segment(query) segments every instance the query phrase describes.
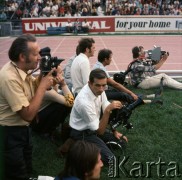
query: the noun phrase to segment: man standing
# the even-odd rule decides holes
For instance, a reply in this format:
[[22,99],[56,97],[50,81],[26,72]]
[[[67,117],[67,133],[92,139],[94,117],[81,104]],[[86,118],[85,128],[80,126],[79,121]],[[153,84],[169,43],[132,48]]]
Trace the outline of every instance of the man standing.
[[107,75],[107,84],[114,88],[114,89],[109,90],[108,88],[106,91],[106,95],[109,100],[118,100],[130,103],[134,100],[137,100],[138,97],[131,91],[119,83],[118,83],[111,78],[107,71],[105,67],[111,63],[113,54],[111,50],[109,49],[101,49],[98,54],[98,61],[96,63],[93,67],[93,69],[99,68],[103,70],[104,70]]
[[79,50],[79,54],[80,53],[74,60],[71,67],[71,78],[73,86],[73,92],[76,96],[79,93],[83,86],[87,84],[89,77],[90,71],[90,67],[89,58],[93,56],[94,56],[95,48],[95,42],[93,38],[82,38],[79,42],[78,46]]
[[[122,134],[112,128],[112,131],[106,132],[106,129],[108,125],[111,112],[115,109],[119,109],[123,106],[120,101],[114,101],[111,103],[108,101],[104,91],[107,84],[107,77],[104,71],[100,69],[96,69],[91,71],[88,84],[84,86],[78,95],[73,106],[70,117],[70,125],[72,129],[70,135],[72,139],[77,140],[83,140],[94,143],[100,148],[101,152],[102,159],[104,163],[108,164],[109,160],[114,157],[114,155],[104,142],[99,136],[103,136],[107,133],[109,133],[109,137],[117,140],[121,138]],[[124,139],[127,140],[127,139],[124,135]]]
[[0,150],[0,154],[3,159],[3,163],[4,167],[5,175],[2,179],[11,180],[22,180],[29,179],[31,173],[32,167],[32,147],[31,130],[29,127],[30,123],[36,115],[38,111],[45,93],[53,84],[53,80],[52,73],[54,69],[47,74],[47,76],[43,77],[35,91],[36,84],[35,79],[29,70],[37,69],[36,68],[41,58],[39,54],[40,48],[34,36],[30,34],[26,34],[20,36],[14,40],[9,50],[9,58],[11,61],[4,65],[0,72],[0,128],[3,133],[3,137],[1,137],[3,142],[3,149]]

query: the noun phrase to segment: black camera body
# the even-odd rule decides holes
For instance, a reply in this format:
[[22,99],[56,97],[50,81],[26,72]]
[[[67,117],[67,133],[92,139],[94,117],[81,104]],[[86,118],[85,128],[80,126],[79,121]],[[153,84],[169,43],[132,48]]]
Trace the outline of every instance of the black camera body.
[[[57,68],[59,64],[63,61],[64,61],[64,59],[60,59],[56,57],[51,57],[50,51],[52,50],[48,47],[46,47],[40,50],[41,59],[40,64],[39,66],[41,71],[43,75],[45,75],[51,71],[53,67],[54,68]],[[51,74],[54,76],[56,76],[56,73]]]
[[147,53],[148,57],[147,55],[147,59],[151,60],[153,63],[153,64],[157,64],[160,60],[163,55],[167,53],[169,56],[169,52],[163,51],[162,52],[161,47],[159,47],[153,46],[155,47],[151,50],[146,50],[145,53]]
[[114,81],[115,81],[123,85],[127,84],[126,83],[125,81],[126,77],[126,74],[123,72],[118,72],[120,73],[115,73],[113,76]]
[[113,110],[110,116],[109,121],[109,125],[110,125],[112,129],[114,129],[121,125],[122,125],[128,129],[132,129],[133,127],[132,123],[131,123],[128,121],[132,113],[132,109],[133,110],[137,107],[143,104],[144,104],[144,102],[142,98],[140,97],[139,96],[137,100],[130,104],[126,103],[121,109],[117,109]]

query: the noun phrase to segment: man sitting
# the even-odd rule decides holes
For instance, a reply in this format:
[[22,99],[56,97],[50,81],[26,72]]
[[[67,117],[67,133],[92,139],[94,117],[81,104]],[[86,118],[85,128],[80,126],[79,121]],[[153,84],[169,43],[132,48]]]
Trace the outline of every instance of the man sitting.
[[69,18],[68,20],[65,26],[66,26],[66,29],[67,33],[72,33],[73,31],[73,26],[71,21],[70,20]]
[[114,88],[110,89],[106,89],[106,92],[105,90],[108,99],[111,100],[119,100],[124,102],[128,102],[130,103],[138,98],[134,93],[119,83],[118,83],[111,78],[107,71],[105,67],[111,63],[113,54],[111,50],[109,49],[101,49],[98,54],[98,60],[94,66],[93,65],[93,69],[99,68],[105,71],[107,75],[107,84]]

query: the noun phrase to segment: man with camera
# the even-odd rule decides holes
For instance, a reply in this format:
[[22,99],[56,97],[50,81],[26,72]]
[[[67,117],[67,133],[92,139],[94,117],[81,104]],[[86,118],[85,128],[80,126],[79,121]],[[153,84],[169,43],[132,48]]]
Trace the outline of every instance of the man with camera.
[[51,89],[47,90],[41,104],[39,111],[37,115],[34,119],[31,124],[32,130],[42,135],[45,135],[51,138],[53,138],[57,128],[59,127],[59,125],[64,123],[67,116],[70,114],[72,105],[73,105],[74,99],[74,98],[67,85],[63,76],[63,71],[60,64],[63,60],[56,57],[52,57],[50,51],[51,51],[49,47],[48,47],[41,49],[40,54],[42,58],[41,57],[40,66],[40,72],[39,79],[40,79],[48,73],[50,72],[52,68],[56,68],[56,69],[52,74],[54,78],[53,85]]
[[8,53],[10,61],[1,68],[0,73],[0,127],[2,134],[2,143],[3,147],[0,151],[0,156],[3,158],[4,176],[2,179],[11,180],[16,180],[14,179],[22,180],[29,179],[32,169],[32,143],[31,130],[29,125],[32,121],[36,115],[40,107],[43,98],[45,93],[53,84],[52,72],[56,69],[52,69],[46,76],[41,79],[37,88],[35,88],[36,81],[32,74],[29,70],[37,69],[36,68],[41,58],[40,53],[39,55],[40,48],[34,36],[30,34],[24,34],[15,39],[12,44],[10,48]]
[[108,101],[104,91],[107,84],[107,75],[103,70],[99,69],[95,69],[91,71],[89,77],[89,81],[81,90],[77,96],[71,112],[70,119],[70,125],[72,129],[70,135],[74,140],[83,140],[94,143],[101,149],[101,153],[102,159],[104,163],[108,164],[110,158],[113,158],[114,155],[101,138],[109,133],[108,137],[112,140],[119,141],[123,137],[127,142],[127,138],[117,131],[113,129],[112,131],[107,132],[106,129],[109,123],[109,118],[112,110],[122,108],[122,105],[120,101],[114,101],[111,103]]
[[54,78],[53,85],[51,89],[46,91],[40,107],[39,111],[37,115],[34,119],[31,124],[33,131],[38,133],[38,134],[53,138],[57,128],[62,124],[63,125],[64,124],[67,117],[70,113],[74,102],[74,98],[64,79],[63,75],[63,71],[60,64],[56,67],[56,75]]
[[94,66],[93,65],[93,69],[99,68],[103,70],[104,70],[107,75],[107,83],[111,88],[109,89],[108,87],[105,91],[106,95],[109,101],[110,100],[119,100],[121,101],[130,103],[138,99],[138,96],[136,95],[131,91],[125,87],[121,84],[117,82],[113,79],[110,76],[107,71],[105,67],[111,64],[113,54],[111,50],[109,49],[101,49],[98,54],[98,60]]
[[145,59],[145,52],[143,47],[141,46],[136,46],[132,48],[133,60],[129,65],[130,66],[127,67],[131,69],[129,73],[129,75],[131,79],[131,84],[136,87],[143,89],[147,89],[160,87],[162,82],[162,85],[171,88],[181,90],[182,88],[182,83],[179,82],[173,79],[169,76],[164,73],[158,74],[156,74],[156,70],[157,70],[164,64],[167,59],[169,55],[169,53],[165,53],[163,54],[158,62],[154,64],[152,61],[152,60]]

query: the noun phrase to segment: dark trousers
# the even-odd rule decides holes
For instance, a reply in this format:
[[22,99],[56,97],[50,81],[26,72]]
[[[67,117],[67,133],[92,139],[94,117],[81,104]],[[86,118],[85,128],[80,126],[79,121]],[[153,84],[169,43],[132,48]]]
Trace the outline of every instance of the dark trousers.
[[3,163],[2,162],[3,168],[3,180],[25,180],[29,179],[30,176],[31,178],[32,166],[32,141],[31,128],[28,126],[0,126],[2,134],[2,140],[3,138],[2,145],[0,151],[0,156],[2,157]]
[[134,102],[134,101],[133,97],[128,94],[127,94],[123,92],[117,91],[119,90],[112,89],[110,90],[106,90],[105,92],[108,100],[116,100],[129,103],[129,104],[133,102]]
[[64,123],[65,120],[68,115],[70,114],[71,108],[59,103],[52,103],[44,109],[39,112],[37,118],[34,119],[31,124],[32,130],[39,133],[50,133],[50,134],[58,127],[60,123]]
[[107,146],[103,140],[99,137],[97,135],[94,131],[88,130],[80,131],[73,129],[71,129],[70,137],[75,140],[84,140],[89,142],[94,143],[97,145],[101,152],[101,156],[102,160],[104,163],[104,164],[108,165],[109,161],[113,158],[114,158],[114,154],[111,151]]

